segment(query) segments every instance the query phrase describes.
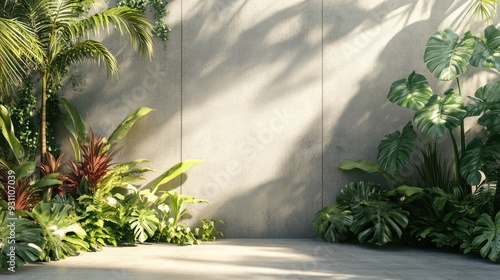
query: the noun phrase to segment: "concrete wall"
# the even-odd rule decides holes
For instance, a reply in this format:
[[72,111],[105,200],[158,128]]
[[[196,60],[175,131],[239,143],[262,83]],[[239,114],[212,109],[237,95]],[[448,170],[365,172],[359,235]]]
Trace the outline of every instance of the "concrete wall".
[[72,71],[80,85],[75,88],[68,82],[64,95],[70,98],[82,112],[87,122],[98,133],[109,134],[124,117],[138,106],[149,106],[157,110],[140,121],[123,142],[116,159],[149,158],[153,168],[162,171],[183,159],[206,159],[204,163],[188,171],[180,192],[210,200],[212,205],[198,205],[192,208],[193,221],[202,217],[223,219],[226,224],[222,229],[228,237],[312,237],[313,233],[310,225],[316,211],[334,202],[337,191],[350,181],[365,177],[359,173],[346,173],[336,167],[345,159],[375,159],[377,146],[382,136],[402,127],[410,118],[408,112],[388,102],[386,96],[392,81],[408,76],[413,70],[427,75],[437,91],[453,85],[438,85],[425,68],[422,58],[426,40],[436,31],[452,26],[461,32],[465,27],[457,19],[462,18],[466,1],[438,0],[356,0],[173,0],[169,5],[170,13],[166,19],[172,30],[167,48],[157,41],[155,58],[151,62],[139,59],[126,45],[126,38],[111,36],[103,40],[116,53],[121,65],[121,78],[115,81],[107,81],[103,67],[82,66]]

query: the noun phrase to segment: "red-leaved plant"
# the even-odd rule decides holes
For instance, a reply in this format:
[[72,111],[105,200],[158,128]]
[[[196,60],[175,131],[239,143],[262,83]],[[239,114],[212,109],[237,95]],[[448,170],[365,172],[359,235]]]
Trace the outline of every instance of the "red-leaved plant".
[[65,184],[69,187],[72,188],[76,195],[81,195],[87,193],[92,193],[97,184],[101,181],[103,177],[108,171],[111,164],[111,153],[104,149],[107,143],[105,139],[100,136],[95,136],[92,130],[89,143],[80,146],[82,153],[82,161],[80,162],[71,161],[70,172],[65,180]]

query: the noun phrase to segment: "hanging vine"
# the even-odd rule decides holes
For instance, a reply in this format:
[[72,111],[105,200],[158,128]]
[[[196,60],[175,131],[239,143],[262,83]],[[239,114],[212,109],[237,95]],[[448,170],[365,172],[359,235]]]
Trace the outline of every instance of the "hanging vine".
[[168,9],[167,7],[168,1],[164,0],[121,0],[117,2],[117,6],[127,6],[138,10],[144,13],[147,11],[152,11],[154,14],[155,23],[152,31],[153,35],[159,38],[166,44],[169,37],[170,29],[164,22],[164,18],[168,13]]

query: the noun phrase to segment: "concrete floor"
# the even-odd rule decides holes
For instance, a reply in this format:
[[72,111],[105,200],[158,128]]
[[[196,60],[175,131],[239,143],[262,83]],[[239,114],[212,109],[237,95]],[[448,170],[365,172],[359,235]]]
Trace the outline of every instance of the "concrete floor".
[[379,248],[354,244],[331,244],[318,240],[292,239],[228,239],[215,242],[205,242],[200,245],[182,247],[170,244],[145,244],[134,247],[108,247],[100,252],[87,252],[80,255],[55,262],[32,264],[20,268],[14,273],[4,271],[0,273],[0,279],[39,280],[131,280],[190,279],[402,279],[406,280],[463,279],[500,279],[500,264],[495,264],[480,258],[431,250],[421,250],[412,248],[393,246]]

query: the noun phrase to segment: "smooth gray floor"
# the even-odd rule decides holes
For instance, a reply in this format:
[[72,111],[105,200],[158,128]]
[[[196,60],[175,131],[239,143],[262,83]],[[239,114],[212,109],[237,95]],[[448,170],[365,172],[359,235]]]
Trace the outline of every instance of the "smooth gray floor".
[[134,247],[108,247],[100,252],[90,252],[56,262],[33,264],[22,267],[14,273],[0,272],[0,279],[39,280],[139,280],[172,279],[356,279],[402,279],[406,280],[419,279],[425,280],[442,279],[500,279],[500,264],[495,264],[480,258],[431,250],[422,250],[404,247],[392,246],[379,248],[352,244],[331,244],[318,240],[292,239],[228,239],[215,242],[205,242],[200,245],[190,246],[179,246],[168,244],[145,244]]

